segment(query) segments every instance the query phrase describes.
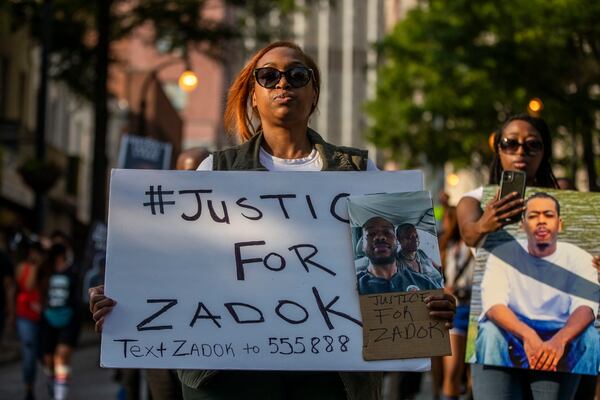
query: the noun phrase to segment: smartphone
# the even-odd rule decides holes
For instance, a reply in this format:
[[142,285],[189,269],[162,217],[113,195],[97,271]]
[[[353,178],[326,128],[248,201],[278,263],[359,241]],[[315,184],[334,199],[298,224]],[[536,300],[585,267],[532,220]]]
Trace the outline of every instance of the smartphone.
[[[500,198],[502,198],[509,194],[513,192],[517,192],[519,198],[524,198],[525,193],[526,173],[522,171],[506,170],[502,172],[500,186]],[[519,214],[507,219],[507,222],[512,223],[520,221],[521,217],[521,212]]]

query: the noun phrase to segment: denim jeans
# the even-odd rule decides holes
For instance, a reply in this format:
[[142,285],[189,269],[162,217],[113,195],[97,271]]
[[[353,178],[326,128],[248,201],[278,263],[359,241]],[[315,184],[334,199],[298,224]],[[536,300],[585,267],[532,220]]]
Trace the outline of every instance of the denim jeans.
[[[510,333],[500,328],[488,319],[479,323],[479,328],[476,341],[476,357],[477,363],[488,365],[523,368],[528,369],[530,365],[523,347],[522,341]],[[595,327],[591,324],[567,345],[565,352],[558,365],[558,370],[580,374],[597,374],[600,363],[600,337]],[[565,324],[554,322],[530,320],[519,316],[519,319],[535,330],[543,341],[550,339]]]
[[473,399],[478,400],[522,400],[526,399],[541,400],[574,400],[581,375],[568,373],[517,369],[491,366],[476,364],[471,364],[471,368],[473,387]]
[[22,357],[22,370],[24,383],[28,385],[34,383],[36,374],[36,366],[39,347],[39,324],[38,322],[23,318],[16,318],[16,326],[20,338]]

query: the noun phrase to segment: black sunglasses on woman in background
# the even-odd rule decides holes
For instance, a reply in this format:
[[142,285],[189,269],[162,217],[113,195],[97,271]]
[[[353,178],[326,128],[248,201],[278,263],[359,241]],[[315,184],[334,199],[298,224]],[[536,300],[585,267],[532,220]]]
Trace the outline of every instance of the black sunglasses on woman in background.
[[499,143],[499,147],[504,153],[511,154],[515,154],[519,147],[523,147],[524,152],[528,155],[534,155],[542,151],[544,147],[542,141],[537,139],[526,140],[522,143],[515,139],[506,138],[502,138]]

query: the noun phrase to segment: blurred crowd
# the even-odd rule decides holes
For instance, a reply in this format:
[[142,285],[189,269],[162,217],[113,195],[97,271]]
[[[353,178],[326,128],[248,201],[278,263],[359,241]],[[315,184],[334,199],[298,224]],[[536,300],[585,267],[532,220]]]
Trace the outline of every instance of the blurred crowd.
[[26,400],[34,398],[34,385],[38,371],[38,364],[42,366],[43,374],[46,380],[49,397],[58,400],[67,398],[69,386],[71,356],[79,335],[81,320],[82,297],[80,265],[75,262],[74,251],[71,240],[68,235],[61,231],[55,231],[46,237],[20,231],[10,236],[5,250],[0,250],[0,272],[2,279],[0,298],[0,333],[17,331],[20,343],[22,373]]

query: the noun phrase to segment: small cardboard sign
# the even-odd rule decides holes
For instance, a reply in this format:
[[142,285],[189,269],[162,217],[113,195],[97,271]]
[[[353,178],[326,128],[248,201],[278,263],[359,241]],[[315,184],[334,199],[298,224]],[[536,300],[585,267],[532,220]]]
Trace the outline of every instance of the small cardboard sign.
[[442,290],[422,291],[372,294],[360,296],[360,305],[363,322],[363,356],[365,360],[400,359],[447,355],[451,353],[448,330],[444,325],[444,321],[432,320],[424,300],[427,296],[435,294],[443,294]]
[[430,295],[443,293],[443,280],[430,192],[419,192],[391,193],[349,197],[348,204],[352,235],[357,283],[363,326],[363,356],[365,360],[383,360],[447,355],[451,353],[448,330],[443,321],[431,319],[425,300]]

